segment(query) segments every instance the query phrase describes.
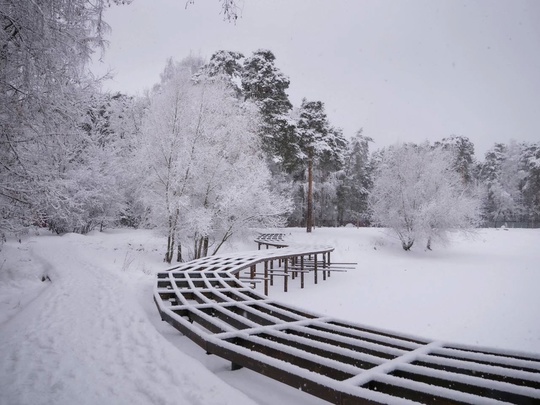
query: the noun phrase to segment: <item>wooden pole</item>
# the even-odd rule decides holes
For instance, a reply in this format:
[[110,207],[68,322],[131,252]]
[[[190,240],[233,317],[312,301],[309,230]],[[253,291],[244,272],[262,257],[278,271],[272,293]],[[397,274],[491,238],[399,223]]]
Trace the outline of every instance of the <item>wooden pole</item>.
[[288,292],[288,260],[285,260],[284,263],[284,292]]
[[326,279],[326,253],[323,253],[323,281],[327,280]]
[[301,271],[300,275],[301,281],[301,287],[303,290],[304,286],[304,256],[301,256],[300,260],[301,266]]
[[[331,264],[330,257],[330,252],[331,254],[330,250],[328,253],[327,251],[328,259],[327,261],[328,263],[329,268]],[[328,272],[328,277],[332,276],[331,275],[331,273],[329,270]]]
[[317,254],[314,254],[314,283],[317,284],[318,282],[318,273]]
[[306,224],[306,229],[307,233],[312,233],[313,215],[313,152],[314,151],[310,150],[308,160],[308,188],[307,201]]
[[264,264],[264,293],[267,297],[268,295],[268,261],[265,261]]

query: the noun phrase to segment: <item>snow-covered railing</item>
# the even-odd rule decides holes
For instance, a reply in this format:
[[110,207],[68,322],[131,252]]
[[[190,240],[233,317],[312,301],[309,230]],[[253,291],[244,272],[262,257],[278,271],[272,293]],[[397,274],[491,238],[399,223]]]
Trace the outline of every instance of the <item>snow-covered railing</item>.
[[207,257],[179,265],[158,274],[154,298],[162,318],[210,353],[231,361],[233,369],[246,367],[335,404],[381,403],[399,404],[410,403],[464,403],[479,404],[508,403],[525,404],[540,403],[540,355],[529,354],[436,342],[413,336],[372,328],[318,315],[293,306],[281,304],[256,291],[241,280],[243,272],[247,272],[249,282],[256,279],[255,275],[281,269],[287,280],[296,269],[304,268],[302,275],[330,265],[331,247],[288,247],[282,235],[255,240],[264,244],[281,248]]
[[287,247],[288,245],[285,240],[286,235],[282,233],[267,233],[261,234],[254,240],[258,245],[259,251],[263,245],[268,249],[271,246],[279,248]]

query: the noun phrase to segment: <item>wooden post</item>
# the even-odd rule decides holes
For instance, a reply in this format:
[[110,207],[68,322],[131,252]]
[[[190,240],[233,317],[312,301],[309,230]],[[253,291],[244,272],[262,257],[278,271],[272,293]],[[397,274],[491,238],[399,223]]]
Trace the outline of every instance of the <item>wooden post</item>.
[[322,270],[323,276],[323,281],[327,280],[326,279],[326,253],[324,253],[322,254],[322,258],[323,272]]
[[253,279],[255,278],[256,266],[257,265],[252,265],[250,268],[250,278]]
[[268,261],[265,261],[264,264],[264,293],[267,297],[268,295]]
[[301,281],[301,287],[303,290],[304,286],[304,256],[301,256],[300,260],[301,266],[301,271],[300,275]]
[[[330,253],[332,252],[329,252],[331,251],[327,252],[328,257],[327,261],[328,263],[329,268],[330,266]],[[331,275],[331,273],[329,270],[328,272],[328,277],[332,276]]]
[[288,292],[288,260],[285,260],[284,263],[284,292]]
[[318,273],[317,254],[314,254],[314,283],[317,284],[318,282]]

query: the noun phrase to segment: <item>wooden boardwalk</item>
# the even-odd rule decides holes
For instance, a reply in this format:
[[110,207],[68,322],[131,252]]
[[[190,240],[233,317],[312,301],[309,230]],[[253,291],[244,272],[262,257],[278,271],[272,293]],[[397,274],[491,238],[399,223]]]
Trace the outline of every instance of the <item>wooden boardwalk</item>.
[[329,261],[333,247],[288,247],[283,234],[262,235],[255,240],[259,247],[258,251],[212,256],[182,264],[158,274],[154,298],[162,318],[196,343],[208,353],[231,361],[232,369],[245,367],[335,404],[402,404],[419,403],[454,404],[540,404],[540,355],[505,351],[469,346],[449,344],[363,326],[317,314],[277,302],[251,288],[253,282],[269,282],[269,270],[281,270],[285,280],[292,278],[295,270],[301,275],[311,276],[328,268],[328,276],[334,264]]

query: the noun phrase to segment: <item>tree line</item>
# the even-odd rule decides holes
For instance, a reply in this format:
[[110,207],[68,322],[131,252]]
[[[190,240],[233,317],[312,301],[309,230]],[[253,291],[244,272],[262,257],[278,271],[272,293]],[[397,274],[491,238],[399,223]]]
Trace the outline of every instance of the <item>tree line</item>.
[[[540,145],[522,143],[496,144],[481,162],[474,157],[474,145],[465,137],[453,136],[431,145],[402,145],[370,151],[373,140],[360,129],[351,137],[345,137],[342,130],[329,122],[322,100],[303,100],[300,106],[293,106],[287,94],[289,79],[276,65],[275,55],[269,50],[257,50],[248,56],[225,50],[214,53],[208,61],[192,57],[166,63],[159,82],[142,96],[105,93],[86,66],[92,53],[101,49],[107,27],[101,16],[107,1],[96,2],[51,0],[38,4],[34,2],[4,2],[1,6],[0,54],[0,232],[3,238],[9,234],[20,234],[33,227],[45,227],[57,233],[90,231],[115,226],[150,227],[161,230],[167,239],[164,260],[185,260],[215,253],[233,235],[253,227],[284,226],[305,226],[309,232],[313,226],[373,225],[390,226],[402,234],[404,249],[423,238],[429,248],[432,241],[443,238],[443,229],[462,228],[480,223],[498,225],[507,221],[538,222],[540,215]],[[455,197],[455,222],[443,223],[440,205]],[[407,192],[425,186],[425,202],[406,197]],[[387,204],[401,189],[400,209]],[[423,211],[409,215],[405,202],[412,207],[423,206]]]

